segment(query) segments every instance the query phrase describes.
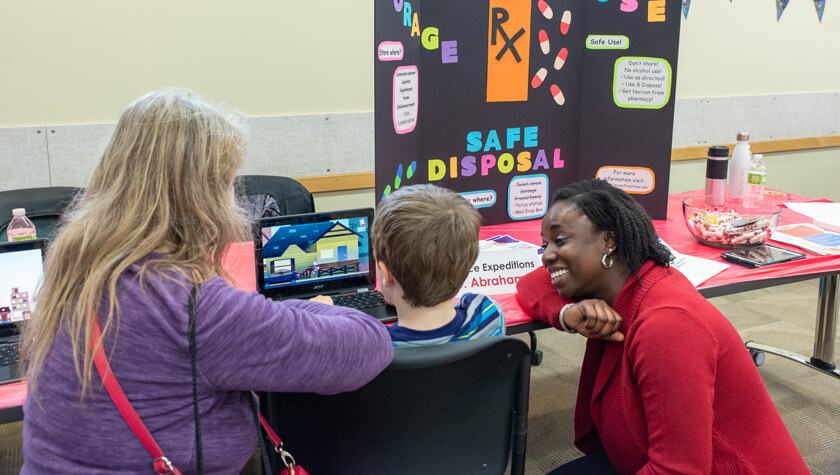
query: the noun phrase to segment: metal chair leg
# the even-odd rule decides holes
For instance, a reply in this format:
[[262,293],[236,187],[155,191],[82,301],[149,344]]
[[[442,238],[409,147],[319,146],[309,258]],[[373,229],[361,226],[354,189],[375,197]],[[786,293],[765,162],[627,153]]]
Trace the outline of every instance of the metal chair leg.
[[536,335],[534,331],[529,331],[531,351],[531,364],[534,366],[539,366],[541,363],[543,358],[543,354],[542,350],[537,349],[537,339]]

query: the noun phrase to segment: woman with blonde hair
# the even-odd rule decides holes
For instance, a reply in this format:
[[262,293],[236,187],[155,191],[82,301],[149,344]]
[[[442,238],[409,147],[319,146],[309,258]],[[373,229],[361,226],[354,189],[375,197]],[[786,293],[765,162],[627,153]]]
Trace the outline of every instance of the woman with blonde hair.
[[[333,393],[352,390],[368,382],[390,362],[393,352],[386,328],[373,318],[356,311],[312,301],[271,302],[257,293],[247,293],[227,285],[220,259],[229,243],[248,239],[248,224],[234,202],[233,181],[240,165],[244,146],[243,129],[236,119],[187,91],[152,92],[132,102],[123,113],[85,191],[75,202],[46,256],[44,281],[38,293],[38,303],[25,336],[25,354],[29,356],[27,400],[24,405],[24,473],[150,473],[152,459],[117,410],[93,364],[91,333],[95,320],[101,328],[101,344],[114,375],[139,416],[170,461],[183,472],[239,472],[255,450],[257,437],[251,390]],[[194,335],[195,373],[192,365],[189,335]],[[188,327],[191,310],[195,318],[194,330]]]

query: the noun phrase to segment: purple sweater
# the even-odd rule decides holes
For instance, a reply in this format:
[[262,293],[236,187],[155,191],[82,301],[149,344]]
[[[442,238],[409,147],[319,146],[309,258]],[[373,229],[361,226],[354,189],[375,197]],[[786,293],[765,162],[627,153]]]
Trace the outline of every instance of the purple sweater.
[[[229,286],[218,276],[200,285],[196,308],[198,393],[205,472],[210,473],[238,473],[253,453],[257,444],[255,423],[245,391],[310,392],[329,394],[353,390],[367,383],[389,364],[394,354],[387,328],[375,319],[354,310],[306,301],[273,302],[256,293],[247,293]],[[105,339],[105,350],[118,381],[140,417],[170,460],[185,474],[196,472],[196,463],[191,370],[187,332],[189,288],[148,272],[143,287],[138,283],[135,264],[120,279],[117,289],[121,314],[115,348],[112,336]],[[80,386],[72,360],[72,350],[66,332],[58,334],[38,379],[38,405],[31,391],[24,405],[24,474],[37,473],[152,473],[152,459],[113,405],[95,368],[84,401],[80,402]]]

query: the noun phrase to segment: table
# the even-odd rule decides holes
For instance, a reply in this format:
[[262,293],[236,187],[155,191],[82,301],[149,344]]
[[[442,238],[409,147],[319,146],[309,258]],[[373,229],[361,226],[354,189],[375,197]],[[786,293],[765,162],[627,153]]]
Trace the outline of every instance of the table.
[[[239,288],[248,291],[256,291],[256,275],[254,271],[254,248],[252,242],[233,243],[222,258],[222,264],[232,278],[229,282]],[[0,386],[0,424],[23,420],[22,405],[26,398],[26,382],[16,382]]]
[[[758,365],[762,363],[764,352],[779,355],[840,379],[840,372],[835,365],[834,346],[840,301],[840,256],[818,256],[803,250],[807,255],[806,259],[755,269],[748,269],[734,265],[700,285],[698,291],[707,298],[726,295],[816,278],[821,278],[815,333],[814,355],[810,358],[782,349],[750,341],[746,343]],[[718,259],[722,250],[701,244],[692,237],[683,223],[681,203],[684,198],[701,193],[698,191],[669,195],[667,219],[652,221],[660,237],[679,253],[710,259]],[[508,334],[529,333],[536,364],[539,358],[534,331],[549,327],[542,322],[533,319],[522,310],[514,294],[493,295],[504,309]],[[237,243],[227,252],[223,264],[235,280],[239,288],[252,291],[256,289],[256,278],[253,269],[253,243]],[[504,233],[523,241],[537,244],[541,242],[540,233],[540,219],[483,227],[480,233],[480,240]],[[21,406],[26,396],[26,382],[19,382],[0,386],[0,424],[23,419]],[[777,192],[765,198],[775,203],[828,201]],[[809,222],[813,220],[784,207],[779,225]],[[781,247],[803,251],[785,244],[773,242]]]
[[[840,256],[819,256],[795,247],[773,241],[774,245],[806,253],[806,259],[753,269],[732,265],[727,269],[698,286],[698,291],[707,298],[726,295],[816,278],[820,279],[819,303],[815,331],[814,355],[810,358],[782,349],[751,341],[745,343],[759,366],[763,361],[763,352],[779,355],[840,379],[840,372],[835,365],[834,346],[840,301]],[[689,233],[683,221],[681,200],[703,192],[693,191],[669,196],[666,220],[652,220],[658,235],[676,251],[683,254],[721,261],[719,255],[723,250],[699,243]],[[504,307],[508,334],[527,332],[531,334],[532,349],[535,355],[535,364],[539,359],[534,331],[549,326],[534,320],[521,309],[514,294],[504,294],[493,297]],[[536,220],[483,227],[479,239],[485,239],[502,233],[526,242],[540,243],[540,220]],[[778,204],[786,202],[829,202],[829,200],[815,199],[769,190],[774,193],[765,197],[768,201]],[[779,225],[813,222],[810,218],[783,207]]]

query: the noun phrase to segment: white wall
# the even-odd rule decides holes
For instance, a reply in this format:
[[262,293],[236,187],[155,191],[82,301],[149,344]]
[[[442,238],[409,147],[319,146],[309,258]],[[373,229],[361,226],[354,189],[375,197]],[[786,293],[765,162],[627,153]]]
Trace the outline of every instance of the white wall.
[[373,8],[370,2],[329,0],[297,1],[241,0],[71,0],[0,0],[0,127],[102,123],[115,122],[125,105],[145,92],[167,86],[186,86],[215,101],[225,101],[251,116],[371,111],[373,102]]

